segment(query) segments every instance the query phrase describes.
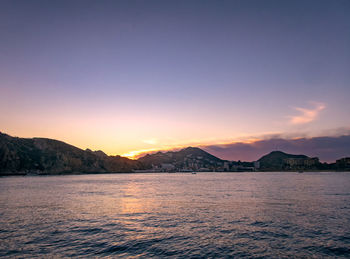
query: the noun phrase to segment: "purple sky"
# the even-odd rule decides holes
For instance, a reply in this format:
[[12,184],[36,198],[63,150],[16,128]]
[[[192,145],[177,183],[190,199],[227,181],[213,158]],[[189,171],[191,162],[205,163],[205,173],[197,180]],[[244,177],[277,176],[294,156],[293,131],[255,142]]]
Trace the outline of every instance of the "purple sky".
[[101,149],[110,154],[131,154],[135,152],[184,146],[191,144],[206,145],[236,141],[246,141],[253,136],[269,134],[295,134],[299,136],[330,136],[338,128],[350,128],[350,0],[258,1],[150,1],[82,1],[35,1],[1,0],[0,8],[0,130],[12,135],[27,137],[39,136],[59,139],[84,148]]

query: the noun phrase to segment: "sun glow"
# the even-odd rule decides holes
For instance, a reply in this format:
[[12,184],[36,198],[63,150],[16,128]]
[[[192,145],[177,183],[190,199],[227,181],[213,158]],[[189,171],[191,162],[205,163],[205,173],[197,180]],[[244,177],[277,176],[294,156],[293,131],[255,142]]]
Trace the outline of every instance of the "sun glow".
[[123,154],[120,156],[126,157],[130,159],[135,159],[139,158],[142,154],[145,154],[151,152],[157,151],[159,149],[145,149],[141,150],[131,151],[130,152]]
[[195,147],[199,147],[201,148],[212,145],[220,146],[224,146],[229,145],[235,143],[243,143],[248,144],[256,142],[262,140],[262,138],[252,137],[248,137],[250,138],[237,138],[236,140],[208,141],[202,141],[204,142],[196,141],[189,141],[187,144],[166,146],[148,149],[144,149],[131,151],[123,154],[121,156],[131,159],[135,160],[147,154],[149,154],[157,152],[177,151],[179,150],[190,146]]

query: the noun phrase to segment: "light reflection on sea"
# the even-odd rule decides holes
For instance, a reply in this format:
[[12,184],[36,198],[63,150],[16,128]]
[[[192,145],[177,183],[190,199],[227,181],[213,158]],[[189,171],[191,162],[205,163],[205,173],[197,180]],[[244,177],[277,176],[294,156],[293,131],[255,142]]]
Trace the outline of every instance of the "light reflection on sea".
[[301,174],[289,173],[199,173],[195,175],[182,173],[172,174],[121,174],[32,177],[0,177],[0,256],[9,257],[41,257],[62,256],[83,258],[96,256],[141,257],[230,257],[350,257],[350,173],[307,173]]

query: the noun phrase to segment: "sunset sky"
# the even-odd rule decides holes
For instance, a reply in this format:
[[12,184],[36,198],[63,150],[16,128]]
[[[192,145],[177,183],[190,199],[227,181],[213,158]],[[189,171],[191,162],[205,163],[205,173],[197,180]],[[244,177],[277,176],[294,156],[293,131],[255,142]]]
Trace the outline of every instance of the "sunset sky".
[[18,137],[47,137],[61,140],[81,148],[100,149],[109,154],[131,155],[143,151],[165,149],[190,145],[195,146],[226,144],[238,142],[251,143],[276,136],[288,139],[349,135],[350,124],[350,0],[259,1],[166,1],[87,1],[36,1],[0,0],[0,131]]

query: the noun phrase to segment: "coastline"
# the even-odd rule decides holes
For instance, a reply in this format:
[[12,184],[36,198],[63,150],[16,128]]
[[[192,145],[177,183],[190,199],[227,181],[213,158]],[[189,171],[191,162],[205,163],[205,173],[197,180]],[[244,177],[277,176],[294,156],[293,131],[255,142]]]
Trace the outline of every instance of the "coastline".
[[[192,172],[154,172],[146,171],[144,172],[73,172],[69,173],[65,172],[57,173],[28,173],[24,172],[12,173],[0,173],[0,177],[14,177],[19,176],[23,177],[30,176],[58,176],[81,175],[104,175],[109,174],[107,175],[116,174],[192,174]],[[242,173],[246,174],[259,173],[296,173],[300,174],[297,170],[283,171],[279,170],[273,171],[272,169],[267,171],[236,171],[216,172],[212,171],[204,172],[199,172],[193,171],[197,174],[225,174],[225,173],[232,174]],[[303,173],[350,173],[350,170],[304,170]]]

